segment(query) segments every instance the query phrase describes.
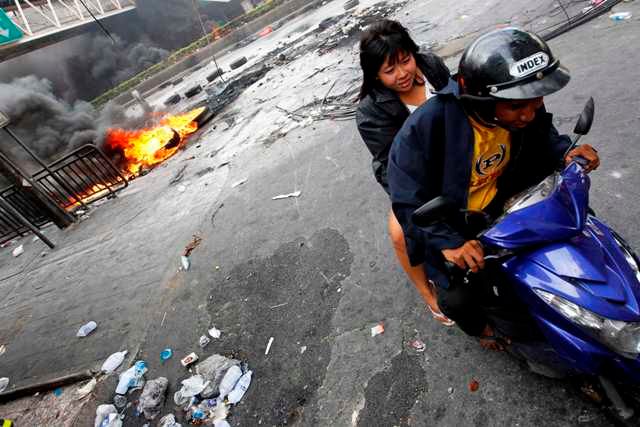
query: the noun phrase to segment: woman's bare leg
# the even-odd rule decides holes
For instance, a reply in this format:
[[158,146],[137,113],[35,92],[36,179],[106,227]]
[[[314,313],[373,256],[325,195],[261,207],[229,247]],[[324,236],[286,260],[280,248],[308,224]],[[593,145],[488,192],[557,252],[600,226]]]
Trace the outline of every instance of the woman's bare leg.
[[388,224],[391,240],[397,257],[403,269],[409,277],[410,280],[416,288],[425,302],[435,314],[441,313],[437,301],[437,296],[434,288],[427,279],[423,265],[415,266],[411,266],[408,256],[403,231],[393,212],[391,212],[389,216]]

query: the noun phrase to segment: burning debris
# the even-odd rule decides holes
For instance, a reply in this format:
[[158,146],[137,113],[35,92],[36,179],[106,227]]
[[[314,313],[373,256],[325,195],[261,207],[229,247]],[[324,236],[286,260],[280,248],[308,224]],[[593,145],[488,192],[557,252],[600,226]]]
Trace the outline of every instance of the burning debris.
[[113,157],[118,159],[117,163],[128,173],[132,176],[140,174],[142,170],[152,167],[166,160],[175,154],[184,144],[188,136],[197,131],[199,126],[198,121],[206,112],[206,107],[201,107],[183,114],[162,116],[159,120],[157,125],[137,130],[109,129],[105,138],[105,151]]

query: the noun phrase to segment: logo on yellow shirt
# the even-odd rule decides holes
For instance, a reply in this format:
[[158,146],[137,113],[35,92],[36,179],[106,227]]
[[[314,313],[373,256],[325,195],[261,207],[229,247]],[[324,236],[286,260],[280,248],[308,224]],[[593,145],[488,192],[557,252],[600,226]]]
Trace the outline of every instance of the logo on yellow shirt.
[[494,170],[498,169],[499,167],[504,161],[506,157],[507,148],[505,144],[499,144],[499,152],[494,153],[490,154],[489,153],[485,153],[479,156],[476,161],[475,168],[477,174],[483,176],[490,174]]

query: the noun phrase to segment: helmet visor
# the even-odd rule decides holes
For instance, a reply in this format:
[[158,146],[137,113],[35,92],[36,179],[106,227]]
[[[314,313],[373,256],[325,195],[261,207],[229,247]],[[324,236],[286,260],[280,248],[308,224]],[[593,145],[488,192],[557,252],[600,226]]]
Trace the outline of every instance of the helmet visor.
[[507,87],[489,95],[494,98],[508,100],[519,100],[532,99],[549,95],[558,91],[568,84],[570,77],[569,71],[560,64],[556,69],[542,78],[530,81],[526,83],[510,87]]

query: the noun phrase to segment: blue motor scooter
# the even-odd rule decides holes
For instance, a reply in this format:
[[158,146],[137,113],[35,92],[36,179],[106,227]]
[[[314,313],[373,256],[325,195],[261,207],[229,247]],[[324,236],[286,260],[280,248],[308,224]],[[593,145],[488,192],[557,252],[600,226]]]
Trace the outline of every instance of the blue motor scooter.
[[[470,286],[484,286],[492,297],[481,303],[498,334],[511,338],[509,350],[523,358],[533,371],[550,376],[573,375],[586,376],[595,379],[606,396],[611,412],[619,420],[631,425],[637,421],[633,406],[639,402],[640,380],[640,261],[628,244],[612,229],[590,212],[589,205],[590,180],[578,159],[562,170],[548,177],[539,184],[515,197],[506,204],[504,214],[477,235],[485,249],[487,270],[483,281],[474,280],[474,273],[458,271],[459,276],[452,280],[463,280]],[[471,214],[455,206],[443,195],[417,209],[412,219],[419,227],[433,223],[454,214]],[[593,104],[591,99],[582,114],[574,131],[577,135],[575,142],[590,129],[593,118]]]

